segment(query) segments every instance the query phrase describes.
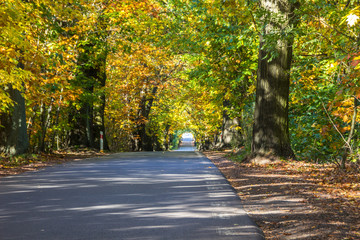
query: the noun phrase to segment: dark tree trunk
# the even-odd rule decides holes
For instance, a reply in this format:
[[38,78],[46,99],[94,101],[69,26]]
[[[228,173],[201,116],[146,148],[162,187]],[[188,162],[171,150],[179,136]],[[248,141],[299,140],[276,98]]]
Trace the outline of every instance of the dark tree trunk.
[[27,133],[26,119],[25,106],[25,100],[20,91],[9,86],[6,90],[10,97],[13,101],[14,105],[9,112],[0,114],[0,152],[10,155],[16,155],[24,153],[27,151],[29,144]]
[[106,72],[106,60],[107,54],[105,54],[101,60],[100,63],[101,63],[99,67],[98,68],[98,79],[100,86],[101,90],[100,91],[100,95],[99,102],[100,100],[98,113],[99,115],[99,121],[96,122],[98,133],[94,134],[98,137],[96,137],[96,142],[98,146],[100,143],[100,137],[98,134],[101,130],[103,133],[103,146],[104,150],[110,150],[109,147],[106,135],[105,122],[105,117],[106,97],[104,91],[106,84],[107,77]]
[[260,4],[264,12],[263,22],[264,28],[260,41],[259,60],[257,79],[256,100],[254,119],[252,150],[253,154],[258,155],[270,154],[281,157],[290,158],[295,157],[290,144],[289,131],[289,121],[288,116],[289,94],[290,72],[292,56],[293,36],[281,37],[283,33],[293,27],[296,22],[294,14],[295,6],[290,0],[260,0]]
[[148,134],[147,135],[146,126],[144,123],[145,126],[144,126],[141,138],[142,140],[143,151],[153,151],[154,149],[154,140],[153,140],[154,138]]
[[148,136],[146,132],[146,124],[144,123],[142,123],[138,125],[134,135],[135,137],[133,147],[133,151],[153,151],[151,136]]
[[171,126],[170,125],[166,125],[165,131],[164,136],[165,134],[165,141],[164,146],[165,150],[164,148],[165,151],[169,150],[169,147],[171,143],[171,134],[170,136],[169,131]]
[[[153,138],[147,133],[146,128],[146,124],[147,123],[143,122],[139,124],[134,132],[133,137],[134,135],[133,142],[133,151],[153,151],[154,147],[153,146]],[[138,116],[139,120],[144,121],[148,120],[153,103],[156,94],[158,89],[158,87],[153,87],[152,91],[151,91],[150,95],[145,95],[142,99],[139,107]]]

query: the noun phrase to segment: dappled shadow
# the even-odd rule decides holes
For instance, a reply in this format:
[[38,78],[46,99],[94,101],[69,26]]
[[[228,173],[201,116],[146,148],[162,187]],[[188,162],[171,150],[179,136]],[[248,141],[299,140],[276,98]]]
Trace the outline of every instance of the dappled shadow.
[[234,239],[262,239],[261,233],[240,207],[240,201],[225,180],[208,160],[195,153],[182,153],[178,152],[166,153],[138,152],[140,153],[125,153],[48,168],[39,172],[3,178],[0,183],[0,239],[155,239]]

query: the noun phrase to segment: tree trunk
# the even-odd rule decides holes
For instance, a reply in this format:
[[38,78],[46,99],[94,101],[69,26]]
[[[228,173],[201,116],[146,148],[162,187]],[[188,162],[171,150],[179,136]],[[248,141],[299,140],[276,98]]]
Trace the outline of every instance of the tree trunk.
[[[136,128],[133,135],[134,136],[133,141],[133,150],[136,151],[153,151],[153,146],[152,137],[147,134],[146,129],[146,122],[141,122]],[[138,113],[138,117],[140,121],[147,121],[149,117],[155,96],[157,92],[158,88],[159,87],[153,87],[151,93],[148,95],[143,96],[142,100],[141,100]]]
[[358,104],[358,100],[356,96],[353,97],[354,101],[354,109],[351,123],[350,127],[350,131],[348,137],[348,138],[344,146],[344,153],[342,157],[341,166],[342,170],[346,168],[347,159],[349,155],[349,154],[353,154],[353,150],[352,145],[351,143],[355,132],[356,123],[356,119],[358,111],[357,109],[359,102]]
[[[59,130],[54,130],[51,137],[51,146],[53,149],[55,145],[56,146],[56,150],[59,150]],[[59,105],[58,105],[56,110],[55,117],[53,124],[53,126],[58,126],[59,122],[61,106],[62,99],[63,99],[62,95],[60,95],[59,101]],[[61,90],[61,94],[63,91],[63,87]],[[56,137],[56,142],[55,140]]]
[[[103,132],[103,146],[104,150],[110,150],[106,135],[105,120],[105,107],[106,101],[104,92],[101,97],[100,115],[101,122],[99,128],[101,129],[99,130]],[[105,82],[104,85],[105,87]]]
[[222,148],[228,148],[233,146],[231,145],[240,145],[241,134],[239,130],[238,131],[239,123],[239,119],[237,118],[231,118],[226,108],[230,106],[230,102],[226,100],[224,100],[223,105],[224,108],[223,113],[223,120],[221,130],[220,141],[217,145],[217,147]]
[[165,131],[164,134],[165,141],[164,144],[165,151],[169,150],[169,147],[171,143],[171,134],[169,134],[169,131],[171,126],[170,125],[166,125]]
[[143,151],[154,151],[154,138],[147,133],[146,128],[146,124],[143,125],[145,125],[143,130],[142,141]]
[[50,125],[51,114],[52,110],[53,100],[52,98],[51,101],[49,108],[48,106],[48,110],[46,110],[45,104],[42,103],[41,108],[41,133],[39,136],[39,148],[38,146],[39,152],[45,152],[46,148],[45,142],[47,131]]
[[85,114],[83,119],[85,123],[86,129],[86,145],[91,148],[93,148],[95,147],[94,140],[94,132],[93,115],[94,111],[93,110],[93,102],[86,102],[84,108],[84,110]]
[[20,91],[9,86],[6,90],[10,97],[13,101],[14,105],[9,112],[0,114],[0,152],[10,155],[16,155],[25,153],[27,151],[29,144],[27,133],[26,119],[25,104],[25,100]]
[[105,122],[105,116],[106,98],[105,94],[104,89],[106,85],[107,76],[106,73],[106,63],[107,53],[104,53],[100,59],[99,57],[99,63],[97,67],[97,73],[98,71],[97,78],[98,84],[100,85],[99,100],[98,109],[96,109],[96,120],[94,124],[95,124],[96,128],[95,128],[97,132],[95,134],[96,138],[95,139],[96,145],[99,146],[100,144],[100,131],[104,132],[103,133],[103,146],[104,150],[110,150],[109,147],[106,135]]
[[294,26],[295,22],[294,11],[296,6],[289,0],[260,0],[260,4],[264,12],[263,22],[264,26],[263,33],[260,37],[260,44],[258,68],[257,78],[256,99],[253,130],[252,153],[255,155],[265,155],[269,154],[281,157],[290,158],[295,157],[290,144],[288,111],[289,99],[290,70],[292,57],[293,36],[282,37],[286,31],[292,32],[290,28]]

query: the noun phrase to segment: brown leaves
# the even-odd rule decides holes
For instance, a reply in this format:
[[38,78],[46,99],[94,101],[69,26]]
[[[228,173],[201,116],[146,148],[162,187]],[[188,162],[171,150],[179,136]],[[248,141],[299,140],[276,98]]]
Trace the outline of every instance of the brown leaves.
[[284,162],[262,166],[251,164],[240,164],[232,163],[224,158],[225,153],[215,152],[207,152],[206,154],[230,181],[231,185],[235,188],[243,201],[243,205],[245,209],[261,228],[264,232],[267,239],[358,239],[360,235],[360,224],[359,173],[350,168],[345,171],[337,169],[333,164],[316,164],[296,161]]
[[75,151],[70,150],[64,151],[58,151],[54,153],[50,154],[33,154],[23,155],[15,157],[0,157],[0,177],[4,176],[13,175],[28,171],[35,171],[39,169],[44,167],[76,160],[97,156],[101,155],[105,155],[104,153],[100,153],[90,150],[86,149],[82,149]]

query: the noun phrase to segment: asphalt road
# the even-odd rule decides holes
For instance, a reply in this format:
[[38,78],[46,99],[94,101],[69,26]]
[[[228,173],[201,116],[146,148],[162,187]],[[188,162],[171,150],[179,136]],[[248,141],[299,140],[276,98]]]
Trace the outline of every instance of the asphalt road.
[[0,178],[0,240],[24,239],[33,240],[70,240],[74,239],[95,240],[117,239],[124,240],[192,239],[196,240],[247,239],[263,239],[261,232],[241,208],[241,202],[222,175],[210,161],[197,152],[139,152],[135,153],[121,153],[95,159],[91,159],[59,165],[36,172],[27,173],[16,176]]
[[176,151],[195,151],[196,149],[196,147],[194,145],[194,139],[192,138],[182,138],[181,141],[182,139],[179,149],[175,150]]

